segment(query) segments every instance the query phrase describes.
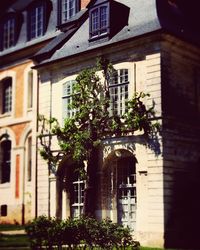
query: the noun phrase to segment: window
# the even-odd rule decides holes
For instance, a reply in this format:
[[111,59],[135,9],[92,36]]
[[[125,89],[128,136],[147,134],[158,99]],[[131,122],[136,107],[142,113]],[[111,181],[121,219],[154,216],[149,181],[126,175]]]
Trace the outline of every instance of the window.
[[71,117],[75,114],[75,110],[70,107],[70,105],[72,102],[73,87],[75,83],[75,80],[70,80],[63,84],[63,98],[62,96],[63,102],[63,119],[67,117]]
[[85,185],[84,180],[80,180],[77,176],[74,178],[73,185],[73,193],[72,210],[72,217],[75,218],[80,218],[80,217],[83,212],[84,197],[84,193]]
[[42,36],[44,33],[44,20],[45,22],[44,13],[44,6],[43,4],[39,4],[31,8],[28,12],[28,30],[29,40]]
[[128,69],[121,69],[117,70],[112,78],[109,83],[110,101],[110,114],[113,115],[118,115],[120,116],[124,114],[126,107],[126,102],[128,99],[128,88],[129,82]]
[[27,150],[27,162],[26,160],[27,166],[27,181],[31,181],[31,176],[32,178],[31,174],[32,170],[32,137],[29,136],[27,140],[27,146],[26,144]]
[[1,205],[0,210],[0,216],[4,217],[7,216],[7,205]]
[[10,178],[11,160],[11,141],[9,140],[5,140],[1,142],[0,147],[1,151],[0,149],[0,183],[3,183],[10,182]]
[[27,108],[30,109],[33,107],[33,70],[32,70],[28,72],[28,99]]
[[109,4],[97,7],[93,10],[91,10],[90,15],[90,38],[93,38],[105,35],[107,35],[109,31],[109,12],[108,12]]
[[78,0],[60,0],[59,3],[61,18],[60,16],[61,21],[60,19],[60,24],[62,24],[69,20],[70,19],[79,11],[80,7],[80,1]]
[[15,20],[14,18],[10,18],[6,20],[3,25],[3,49],[6,49],[11,47],[15,45]]
[[1,93],[0,97],[1,95],[1,114],[10,113],[12,110],[12,78],[10,77],[3,79],[0,84]]
[[124,226],[129,226],[130,228],[135,230],[136,224],[136,206],[137,202],[136,191],[136,169],[134,160],[130,157],[121,159],[118,163],[118,222]]

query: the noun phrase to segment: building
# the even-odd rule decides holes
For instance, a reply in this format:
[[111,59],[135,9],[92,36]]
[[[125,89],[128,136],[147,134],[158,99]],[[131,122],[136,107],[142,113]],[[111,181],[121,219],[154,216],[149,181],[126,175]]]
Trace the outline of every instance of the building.
[[[162,132],[146,146],[141,135],[136,135],[132,137],[114,138],[104,141],[97,166],[96,180],[97,186],[97,199],[95,207],[95,216],[100,219],[109,217],[114,221],[130,226],[135,232],[136,238],[144,245],[152,246],[189,247],[198,245],[198,240],[193,229],[198,225],[199,219],[198,213],[199,203],[195,198],[199,189],[199,170],[200,144],[199,137],[200,88],[199,67],[200,51],[199,47],[200,39],[196,22],[197,15],[195,10],[178,4],[174,1],[108,0],[91,1],[84,12],[78,12],[72,19],[65,22],[60,26],[62,33],[34,56],[40,77],[39,98],[39,113],[49,117],[55,117],[61,122],[68,112],[66,105],[70,97],[70,91],[77,74],[84,68],[94,66],[97,57],[103,56],[111,61],[118,73],[117,84],[112,87],[113,99],[119,101],[122,108],[126,98],[136,91],[143,91],[149,93],[150,97],[145,101],[147,105],[155,104],[156,116],[162,127]],[[63,159],[57,167],[56,174],[48,170],[46,162],[38,156],[38,214],[47,214],[64,218],[71,216],[77,216],[82,212],[84,183],[75,177],[71,179],[71,189],[66,191],[65,184],[74,164],[67,159]],[[120,112],[119,102],[115,107]],[[67,38],[63,44],[62,37]],[[62,176],[66,172],[66,179]],[[61,47],[57,48],[60,41]]]
[[56,23],[53,21],[56,19],[57,5],[56,1],[30,1],[16,0],[1,3],[0,22],[0,124],[0,219],[0,223],[24,223],[35,217],[36,211],[35,207],[36,203],[35,189],[36,175],[36,135],[34,131],[36,131],[37,109],[37,83],[38,81],[37,72],[31,68],[34,64],[31,57],[56,35]]
[[[67,114],[66,105],[70,98],[71,87],[77,75],[82,69],[94,66],[97,58],[102,56],[110,60],[116,69],[118,74],[115,85],[110,87],[117,112],[123,110],[125,100],[133,95],[135,91],[149,93],[150,97],[146,99],[146,105],[155,105],[156,117],[162,127],[161,132],[152,140],[146,144],[141,133],[130,137],[116,138],[104,140],[100,151],[96,175],[97,193],[95,205],[95,215],[97,219],[110,218],[115,222],[130,226],[136,237],[142,245],[161,247],[199,248],[198,227],[200,221],[198,192],[200,188],[199,176],[200,160],[200,126],[199,122],[200,108],[200,29],[197,24],[199,19],[195,2],[189,5],[183,1],[135,0],[94,0],[90,1],[66,0],[43,1],[50,7],[46,13],[50,13],[49,19],[52,33],[48,36],[49,24],[44,37],[36,38],[37,46],[28,46],[32,41],[22,43],[19,51],[11,54],[11,48],[2,52],[2,74],[12,67],[17,66],[16,72],[20,72],[19,65],[26,58],[32,58],[33,68],[38,73],[38,104],[35,100],[35,112],[30,122],[34,121],[32,141],[35,146],[39,144],[35,136],[39,130],[36,125],[36,113],[51,117],[56,117],[61,124]],[[65,218],[69,216],[76,217],[82,214],[84,183],[75,176],[71,176],[74,163],[65,157],[55,169],[51,169],[38,153],[33,160],[32,176],[36,176],[32,182],[34,213],[38,216],[43,214]],[[17,171],[17,167],[25,152],[23,144],[16,143],[12,150],[11,161],[13,160],[13,186],[6,190],[4,183],[0,184],[0,190],[4,195],[11,190],[16,194],[17,178],[17,173],[24,173]],[[1,140],[3,144],[3,152],[8,151],[10,143],[6,138],[15,138],[12,127],[14,119],[7,120],[2,113],[1,120]],[[1,214],[4,213],[7,204],[4,200],[1,206]],[[8,84],[7,74],[1,81],[3,86]],[[31,6],[42,1],[31,1]],[[13,55],[16,55],[16,63],[13,62]],[[70,189],[66,189],[66,183],[70,185]],[[16,196],[11,204],[16,204]],[[58,30],[55,35],[55,22]],[[24,6],[22,14],[27,12]],[[26,54],[27,49],[30,54]]]

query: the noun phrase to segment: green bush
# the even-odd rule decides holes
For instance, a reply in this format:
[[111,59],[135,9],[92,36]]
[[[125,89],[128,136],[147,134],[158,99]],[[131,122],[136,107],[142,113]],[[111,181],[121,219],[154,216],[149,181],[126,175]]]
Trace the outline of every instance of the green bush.
[[33,249],[37,249],[43,247],[41,246],[46,246],[46,248],[51,249],[55,246],[62,250],[62,246],[66,246],[70,249],[87,249],[85,248],[93,249],[93,247],[97,247],[101,249],[113,249],[114,247],[117,249],[124,249],[128,246],[132,246],[133,249],[137,249],[139,245],[138,243],[133,241],[130,229],[122,226],[118,224],[114,223],[110,220],[106,220],[98,221],[96,219],[92,218],[83,217],[79,219],[74,219],[70,218],[66,220],[60,220],[53,218],[49,218],[49,219],[45,216],[41,216],[26,225],[25,229],[30,239],[31,245]]

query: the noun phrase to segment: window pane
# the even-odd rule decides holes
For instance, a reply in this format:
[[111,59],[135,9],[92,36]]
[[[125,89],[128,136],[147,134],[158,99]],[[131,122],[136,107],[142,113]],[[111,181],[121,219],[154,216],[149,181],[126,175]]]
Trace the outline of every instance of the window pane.
[[31,181],[32,164],[32,137],[28,137],[27,146],[27,180],[30,181]]
[[72,103],[73,85],[74,87],[75,81],[73,80],[70,81],[67,81],[67,82],[63,84],[63,95],[62,99],[63,103],[63,120],[67,117],[71,117],[75,115],[76,110],[69,106],[72,104]]
[[91,18],[92,20],[91,19],[92,24],[92,28],[91,26],[92,32],[92,36],[98,35],[99,22],[98,19],[98,9],[97,9],[93,11],[92,14]]
[[72,214],[73,218],[79,218],[81,215],[83,211],[84,195],[85,184],[83,180],[81,180],[77,177],[78,178],[74,180],[73,185],[73,195],[72,210]]
[[3,113],[6,113],[11,112],[12,108],[12,78],[9,78],[3,81]]
[[30,11],[30,39],[35,38],[43,35],[44,19],[44,7],[42,5],[34,8]]
[[14,46],[15,38],[14,40],[15,36],[15,22],[14,18],[12,18],[8,20],[4,23],[3,28],[3,47],[4,49]]
[[11,157],[11,141],[7,140],[5,141],[3,141],[0,146],[1,149],[0,154],[1,163],[0,168],[0,183],[10,182],[10,175]]
[[32,70],[28,72],[28,108],[32,108],[33,104],[33,72]]
[[112,115],[116,114],[121,116],[122,115],[123,115],[126,109],[126,102],[128,99],[128,69],[120,69],[115,72],[109,83],[110,99],[110,114]]
[[105,6],[103,7],[101,7],[100,10],[100,31],[101,35],[102,33],[106,33],[107,31],[107,19],[108,21],[107,7]]
[[62,0],[62,23],[65,22],[75,15],[78,10],[78,1],[76,0]]

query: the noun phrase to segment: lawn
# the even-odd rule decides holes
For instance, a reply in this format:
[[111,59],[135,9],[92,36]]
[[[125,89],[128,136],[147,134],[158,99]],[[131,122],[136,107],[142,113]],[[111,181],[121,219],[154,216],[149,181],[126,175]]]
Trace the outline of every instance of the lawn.
[[24,229],[24,226],[18,225],[4,224],[0,224],[0,232],[3,231],[10,231]]
[[2,249],[2,247],[6,247],[4,248],[11,247],[26,247],[30,245],[28,237],[25,235],[0,235],[0,249]]

